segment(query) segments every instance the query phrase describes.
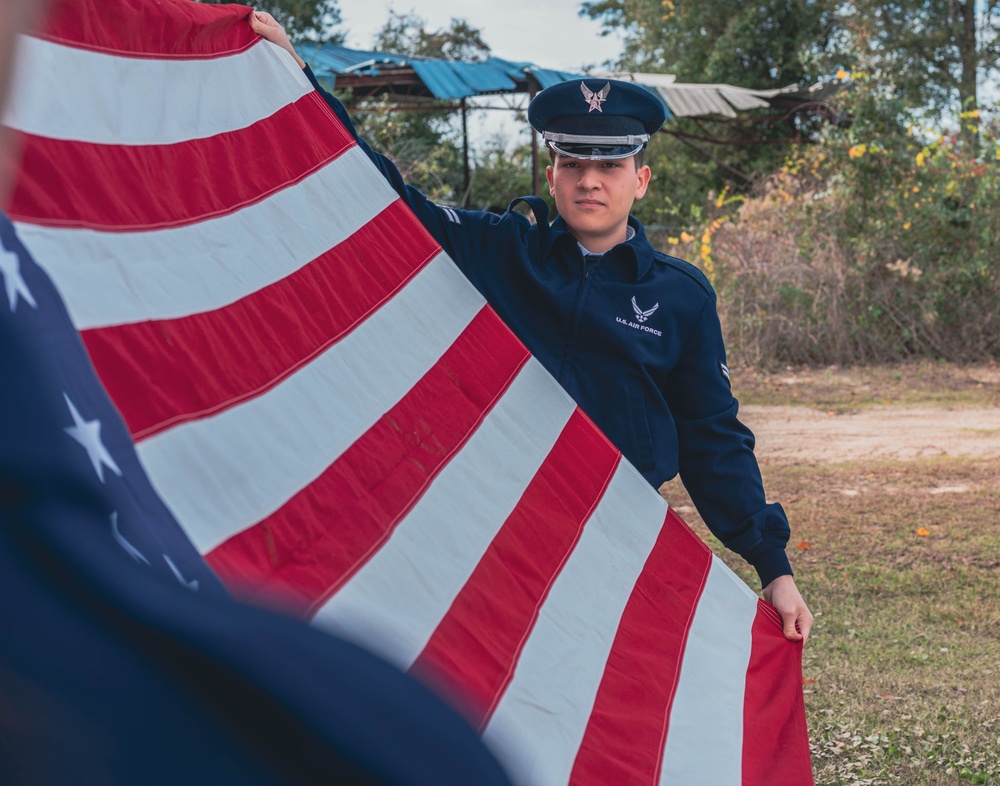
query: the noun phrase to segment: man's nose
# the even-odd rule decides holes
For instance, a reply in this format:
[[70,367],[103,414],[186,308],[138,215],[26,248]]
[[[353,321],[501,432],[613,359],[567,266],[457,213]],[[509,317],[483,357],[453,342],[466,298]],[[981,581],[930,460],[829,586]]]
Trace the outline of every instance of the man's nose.
[[581,189],[590,190],[600,185],[600,180],[596,171],[593,167],[584,166],[581,169],[578,185]]

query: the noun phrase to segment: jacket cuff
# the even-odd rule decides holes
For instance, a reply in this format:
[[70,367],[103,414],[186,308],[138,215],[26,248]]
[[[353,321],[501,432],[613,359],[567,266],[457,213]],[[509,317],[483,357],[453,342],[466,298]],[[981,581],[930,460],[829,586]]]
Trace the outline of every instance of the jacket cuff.
[[776,578],[783,575],[794,575],[784,547],[778,546],[755,557],[753,564],[761,583],[763,589]]

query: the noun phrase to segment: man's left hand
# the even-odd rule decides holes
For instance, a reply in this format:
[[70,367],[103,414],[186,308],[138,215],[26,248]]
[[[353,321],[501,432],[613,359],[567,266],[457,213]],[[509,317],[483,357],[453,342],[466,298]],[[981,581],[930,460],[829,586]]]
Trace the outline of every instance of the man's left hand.
[[801,641],[805,643],[809,636],[814,619],[799,591],[796,586],[794,579],[791,575],[783,575],[772,580],[763,590],[764,600],[773,605],[781,617],[783,624],[783,631],[786,638],[791,641]]
[[284,29],[269,13],[252,11],[249,20],[251,28],[264,39],[279,46],[289,52],[300,68],[304,68],[306,64],[295,51]]

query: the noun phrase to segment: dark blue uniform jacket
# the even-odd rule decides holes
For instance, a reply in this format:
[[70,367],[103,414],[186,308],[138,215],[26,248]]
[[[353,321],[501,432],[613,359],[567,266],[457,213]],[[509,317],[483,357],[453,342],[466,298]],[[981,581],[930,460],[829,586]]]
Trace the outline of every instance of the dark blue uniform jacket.
[[[737,418],[738,404],[731,391],[714,290],[695,266],[652,249],[640,222],[629,216],[634,235],[589,265],[561,217],[549,224],[546,203],[535,197],[520,198],[532,208],[537,223],[510,209],[502,215],[440,207],[406,184],[394,165],[358,138],[359,145],[410,208],[511,329],[654,488],[679,474],[699,511],[715,535],[755,567],[764,586],[779,575],[792,573],[784,550],[790,533],[781,505],[766,503],[751,432]],[[305,71],[346,128],[358,137],[343,105],[319,86],[309,68]]]

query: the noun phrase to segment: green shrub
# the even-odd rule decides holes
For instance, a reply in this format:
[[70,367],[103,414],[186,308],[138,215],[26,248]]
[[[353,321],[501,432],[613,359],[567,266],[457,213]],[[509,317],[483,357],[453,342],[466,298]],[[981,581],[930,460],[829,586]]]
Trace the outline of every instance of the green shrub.
[[729,199],[725,193],[715,200],[715,215],[706,228],[666,240],[703,267],[720,293],[720,310],[733,359],[760,365],[881,363],[917,357],[965,361],[1000,358],[1000,149],[997,125],[977,116],[980,135],[977,150],[962,148],[958,132],[935,133],[902,123],[903,113],[880,103],[874,91],[858,90],[851,95],[853,121],[848,128],[832,128],[820,144],[796,151],[784,167],[760,185],[750,197]]

